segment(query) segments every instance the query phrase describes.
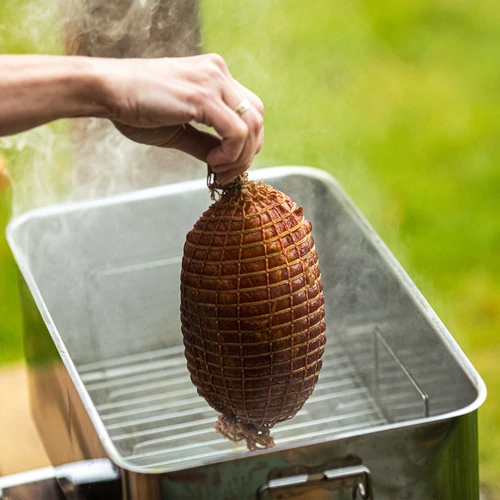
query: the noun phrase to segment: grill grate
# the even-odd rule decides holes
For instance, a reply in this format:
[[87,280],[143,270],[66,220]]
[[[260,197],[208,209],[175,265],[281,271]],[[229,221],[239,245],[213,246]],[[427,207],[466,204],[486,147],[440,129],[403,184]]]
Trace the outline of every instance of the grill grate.
[[[167,348],[111,360],[78,366],[79,372],[107,430],[116,447],[131,464],[150,467],[167,466],[174,468],[192,466],[201,459],[209,459],[247,449],[220,438],[214,430],[217,414],[197,393],[189,378],[182,346]],[[338,345],[330,345],[324,356],[324,367],[314,392],[300,412],[292,420],[276,425],[273,430],[276,444],[287,443],[319,437],[326,437],[343,431],[360,429],[386,423],[385,418],[359,377],[349,358]]]
[[[197,393],[189,378],[182,344],[172,347],[79,366],[80,375],[114,444],[131,465],[149,467],[167,467],[174,469],[196,466],[203,460],[218,458],[247,449],[222,439],[214,430],[217,414]],[[329,340],[324,357],[323,369],[313,394],[293,419],[275,426],[272,431],[276,444],[291,443],[320,437],[325,439],[347,431],[356,431],[395,421],[421,417],[423,413],[421,394],[416,392],[403,367],[388,356],[377,354],[376,369],[377,390],[375,395],[369,383],[364,383],[349,356],[339,344]],[[370,363],[373,354],[365,342],[356,352],[356,357]]]

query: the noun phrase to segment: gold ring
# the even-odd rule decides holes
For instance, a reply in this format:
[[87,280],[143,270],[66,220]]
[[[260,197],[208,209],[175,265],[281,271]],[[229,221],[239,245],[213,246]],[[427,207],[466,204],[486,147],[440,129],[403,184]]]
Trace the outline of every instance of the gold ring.
[[251,106],[251,104],[249,100],[245,98],[234,110],[239,116],[242,116],[245,112],[249,110]]

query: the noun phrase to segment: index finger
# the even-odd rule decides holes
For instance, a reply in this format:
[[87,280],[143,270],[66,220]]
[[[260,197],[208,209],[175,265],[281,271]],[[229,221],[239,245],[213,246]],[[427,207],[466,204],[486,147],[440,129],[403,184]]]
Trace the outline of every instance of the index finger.
[[211,166],[236,162],[242,151],[249,132],[247,124],[230,108],[224,102],[220,101],[215,103],[207,105],[206,115],[203,122],[213,127],[222,139],[220,144],[211,150],[207,157],[207,163]]
[[263,116],[264,114],[264,105],[261,99],[257,95],[242,84],[238,81],[233,78],[233,81],[245,97],[247,97],[255,109]]

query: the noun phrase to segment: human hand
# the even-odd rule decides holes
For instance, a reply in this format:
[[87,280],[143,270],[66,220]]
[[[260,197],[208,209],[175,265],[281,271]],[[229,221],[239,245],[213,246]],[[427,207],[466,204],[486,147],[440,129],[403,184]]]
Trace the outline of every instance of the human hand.
[[[255,155],[261,150],[263,143],[263,103],[255,94],[233,79],[223,59],[214,54],[180,58],[102,60],[106,66],[101,72],[105,77],[113,121],[119,131],[132,140],[144,144],[178,149],[207,163],[215,174],[218,182],[222,185],[229,183],[249,168]],[[252,106],[240,116],[234,111],[246,98]],[[192,121],[214,128],[216,134],[203,131],[193,125]]]

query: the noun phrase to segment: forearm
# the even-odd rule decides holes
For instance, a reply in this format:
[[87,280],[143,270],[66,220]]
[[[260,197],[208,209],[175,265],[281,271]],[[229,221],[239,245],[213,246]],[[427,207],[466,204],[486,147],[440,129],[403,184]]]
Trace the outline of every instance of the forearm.
[[104,86],[97,70],[97,62],[84,57],[67,57],[28,55],[24,56],[10,55],[0,55],[0,136],[13,134],[62,118],[98,116],[103,117],[108,116]]
[[[99,117],[111,119],[125,136],[142,144],[177,149],[193,156],[209,165],[220,184],[228,183],[249,168],[254,157],[261,149],[263,142],[263,105],[260,99],[233,78],[223,59],[215,53],[183,58],[129,59],[108,59],[64,56],[0,56],[0,136],[17,133],[62,118],[85,117]],[[192,121],[211,126],[216,133],[205,132],[192,125]],[[239,110],[244,103],[245,110]]]

